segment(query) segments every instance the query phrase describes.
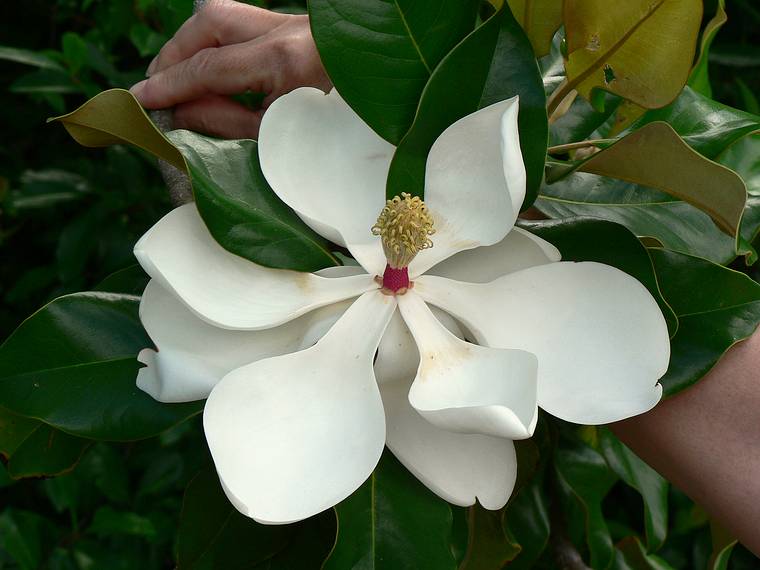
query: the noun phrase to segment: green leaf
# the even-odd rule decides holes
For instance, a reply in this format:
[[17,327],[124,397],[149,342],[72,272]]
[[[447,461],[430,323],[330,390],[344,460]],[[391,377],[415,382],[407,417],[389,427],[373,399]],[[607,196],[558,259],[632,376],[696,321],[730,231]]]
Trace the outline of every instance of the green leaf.
[[186,164],[181,154],[150,120],[145,112],[131,93],[123,89],[111,89],[97,95],[72,112],[62,116],[48,119],[48,122],[61,122],[72,137],[81,145],[91,147],[101,147],[116,144],[131,144],[146,151],[186,172]]
[[744,274],[712,263],[706,260],[666,250],[651,249],[650,253],[664,297],[678,316],[679,328],[671,343],[671,361],[667,372],[660,381],[666,396],[671,396],[693,384],[705,375],[728,349],[736,343],[752,335],[760,322],[760,285]]
[[624,181],[581,172],[575,172],[557,182],[543,186],[535,205],[541,212],[552,218],[581,217],[592,217],[608,220],[623,225],[640,238],[653,238],[669,249],[703,257],[718,263],[728,263],[736,257],[736,244],[734,239],[720,231],[708,215],[693,207],[664,193],[649,189]]
[[29,477],[56,476],[71,471],[77,464],[86,450],[93,441],[70,435],[64,432],[53,428],[41,422],[37,422],[36,427],[8,458],[7,469],[10,476],[16,479]]
[[425,167],[428,152],[439,135],[455,121],[481,108],[516,95],[520,95],[520,109],[518,121],[521,147],[527,175],[527,192],[523,207],[527,207],[532,203],[542,179],[548,134],[548,128],[542,79],[528,40],[508,9],[502,8],[463,40],[458,46],[447,55],[432,75],[423,93],[413,125],[396,150],[390,167],[386,194],[390,197],[404,191],[423,196]]
[[276,196],[264,177],[259,164],[257,142],[250,140],[217,140],[187,131],[174,131],[168,134],[170,140],[182,153],[188,163],[194,194],[199,211],[214,238],[227,250],[263,266],[304,271],[313,271],[340,263],[330,251],[329,243],[310,228],[286,205]]
[[696,41],[701,21],[702,5],[701,0],[632,0],[622,3],[611,4],[605,0],[565,0],[563,20],[565,27],[567,46],[566,72],[568,82],[553,94],[550,109],[554,109],[569,92],[575,89],[587,100],[592,100],[592,89],[602,89],[618,95],[646,108],[657,108],[668,104],[677,96],[686,81],[693,62]]
[[14,47],[4,46],[0,46],[0,60],[10,61],[43,69],[47,69],[65,72],[64,67],[54,60],[43,53]]
[[100,537],[108,537],[122,535],[129,535],[143,537],[152,541],[156,536],[156,530],[150,519],[133,512],[118,511],[109,506],[105,506],[98,509],[95,513],[93,523],[88,527],[87,532],[94,534]]
[[736,172],[744,181],[748,194],[747,206],[742,218],[741,229],[741,237],[748,243],[753,242],[760,233],[760,134],[755,133],[745,136],[728,146],[717,159],[720,163]]
[[609,470],[603,457],[591,447],[578,442],[573,445],[566,445],[558,448],[555,457],[555,469],[560,480],[581,507],[585,515],[586,540],[590,551],[592,568],[607,568],[614,557],[612,540],[602,510],[602,501],[618,478]]
[[578,166],[581,171],[627,181],[661,191],[692,205],[707,213],[723,231],[736,237],[746,201],[746,189],[742,180],[736,173],[704,157],[689,147],[666,122],[656,121],[645,125],[606,148],[594,154]]
[[393,144],[398,144],[413,122],[419,99],[428,80],[444,56],[473,28],[478,3],[470,0],[311,0],[308,4],[312,33],[324,65],[333,83],[341,95],[363,120],[381,136]]
[[386,452],[370,478],[355,493],[335,507],[338,520],[338,534],[335,545],[323,567],[326,570],[344,570],[351,568],[396,570],[402,568],[434,568],[438,570],[454,569],[456,565],[449,547],[449,542],[452,530],[452,514],[448,504],[434,495],[410,474],[390,453]]
[[94,291],[99,291],[138,296],[142,294],[150,279],[139,264],[135,264],[115,272],[107,277],[93,288]]
[[619,224],[597,219],[568,218],[561,220],[530,222],[521,221],[520,225],[556,246],[560,251],[564,261],[593,261],[613,266],[627,273],[638,280],[647,288],[659,305],[666,319],[671,336],[675,334],[678,327],[678,321],[673,311],[664,299],[657,280],[652,262],[646,250],[631,232]]
[[0,552],[5,551],[18,566],[22,570],[36,570],[42,561],[43,549],[46,540],[50,539],[50,524],[40,516],[32,512],[13,509],[8,508],[0,514]]
[[542,57],[550,52],[552,39],[555,33],[562,23],[562,0],[508,0],[511,11],[531,42],[536,57]]
[[423,91],[412,126],[400,142],[395,152],[389,169],[386,194],[390,198],[404,191],[414,195],[423,196],[425,167],[428,152],[439,135],[454,122],[478,109],[489,72],[491,62],[497,42],[502,18],[509,10],[502,8],[472,32],[446,56],[432,74]]
[[516,557],[520,551],[520,546],[510,541],[505,533],[502,523],[504,511],[500,510],[493,511],[487,510],[478,504],[468,508],[468,516],[469,538],[467,554],[458,570],[478,570],[488,568],[501,568]]
[[196,414],[202,409],[202,401],[183,404],[161,404],[136,387],[135,380],[139,364],[135,358],[140,349],[153,346],[141,326],[138,316],[139,298],[127,295],[92,292],[68,295],[54,300],[27,319],[0,347],[0,400],[10,411],[37,419],[71,434],[97,439],[127,441],[151,437]]
[[77,93],[81,92],[81,87],[72,78],[68,73],[54,69],[43,68],[22,76],[11,84],[8,90],[14,93],[37,94],[64,94]]
[[664,560],[656,555],[648,554],[637,537],[627,537],[616,544],[615,562],[612,567],[615,570],[674,570],[673,567]]
[[83,38],[78,34],[74,32],[65,32],[62,37],[62,48],[64,57],[72,72],[75,74],[87,63],[88,57],[88,49],[87,44]]
[[511,540],[520,546],[520,552],[514,560],[509,565],[510,570],[520,570],[533,568],[535,563],[548,545],[550,532],[549,506],[547,502],[547,497],[542,484],[542,478],[537,477],[532,480],[528,486],[522,488],[510,501],[505,515],[506,531]]
[[607,429],[600,429],[599,434],[600,449],[609,467],[629,486],[635,489],[641,494],[644,505],[644,520],[648,551],[656,551],[664,544],[668,529],[668,482],[627,447]]
[[704,156],[713,160],[731,144],[749,133],[760,130],[760,117],[729,107],[702,95],[687,86],[674,102],[666,107],[646,112],[631,128],[635,129],[645,124],[657,121],[667,122],[684,140],[691,147]]
[[210,568],[248,568],[264,561],[286,547],[294,530],[292,525],[282,526],[262,525],[242,515],[231,505],[220,485],[218,476],[213,468],[207,468],[194,477],[185,491],[178,533],[177,565],[179,570]]
[[718,32],[728,19],[725,10],[725,0],[717,0],[716,12],[712,19],[708,22],[703,31],[702,34],[699,56],[692,70],[688,81],[688,85],[697,92],[708,97],[712,97],[712,89],[710,83],[708,69],[708,61],[710,48],[715,37]]

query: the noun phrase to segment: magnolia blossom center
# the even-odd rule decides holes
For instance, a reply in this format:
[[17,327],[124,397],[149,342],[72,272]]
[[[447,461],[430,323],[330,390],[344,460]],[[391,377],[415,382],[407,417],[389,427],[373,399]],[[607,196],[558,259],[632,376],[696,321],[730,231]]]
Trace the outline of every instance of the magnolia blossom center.
[[371,231],[375,235],[380,236],[387,263],[383,276],[377,280],[382,283],[383,289],[394,294],[402,294],[411,286],[408,275],[408,266],[418,253],[433,246],[430,236],[434,234],[433,221],[424,202],[417,196],[412,196],[408,193],[403,193],[387,201]]

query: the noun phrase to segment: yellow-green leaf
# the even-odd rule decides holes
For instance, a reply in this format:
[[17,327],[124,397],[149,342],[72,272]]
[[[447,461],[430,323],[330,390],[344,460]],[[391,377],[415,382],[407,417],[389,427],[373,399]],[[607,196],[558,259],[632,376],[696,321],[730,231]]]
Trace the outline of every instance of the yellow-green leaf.
[[72,137],[81,145],[91,147],[100,147],[125,143],[139,147],[182,170],[187,172],[186,164],[181,154],[153,123],[131,93],[123,89],[111,89],[98,94],[71,113],[49,119],[48,122],[61,122]]
[[566,0],[564,4],[564,21],[567,42],[566,83],[556,94],[560,99],[564,98],[563,93],[575,89],[584,97],[590,100],[594,89],[603,89],[630,100],[646,108],[659,108],[673,101],[687,80],[693,60],[702,13],[702,0],[629,0],[611,3],[607,0]]
[[562,23],[562,0],[508,0],[512,13],[527,35],[533,47],[536,56],[541,57],[549,53],[553,36]]
[[660,190],[691,204],[708,214],[722,230],[736,237],[747,197],[747,192],[743,181],[735,172],[702,156],[685,143],[669,124],[657,121],[648,124],[594,155],[579,167],[581,171],[619,179]]

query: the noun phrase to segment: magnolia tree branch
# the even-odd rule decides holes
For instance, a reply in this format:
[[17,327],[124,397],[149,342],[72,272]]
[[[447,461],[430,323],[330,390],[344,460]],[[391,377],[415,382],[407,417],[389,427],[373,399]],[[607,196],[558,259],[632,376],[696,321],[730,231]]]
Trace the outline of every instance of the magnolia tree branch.
[[[176,207],[189,202],[193,200],[191,184],[189,178],[184,172],[163,160],[159,160],[158,164],[160,172],[168,190],[172,204]],[[172,130],[173,126],[173,114],[171,109],[163,109],[149,112],[149,116],[162,132],[166,132]],[[196,13],[200,10],[205,2],[205,0],[194,0],[193,12]]]

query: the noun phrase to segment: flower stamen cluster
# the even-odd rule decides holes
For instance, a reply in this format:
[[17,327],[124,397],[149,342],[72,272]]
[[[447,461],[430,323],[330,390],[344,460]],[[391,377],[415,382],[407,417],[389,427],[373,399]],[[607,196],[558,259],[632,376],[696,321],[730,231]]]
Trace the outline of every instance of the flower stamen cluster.
[[430,215],[424,202],[417,196],[412,197],[409,193],[402,193],[401,196],[396,196],[386,202],[385,206],[371,230],[373,234],[381,237],[383,249],[390,268],[400,269],[408,266],[420,250],[431,248],[433,244],[429,237],[435,233],[432,216]]

